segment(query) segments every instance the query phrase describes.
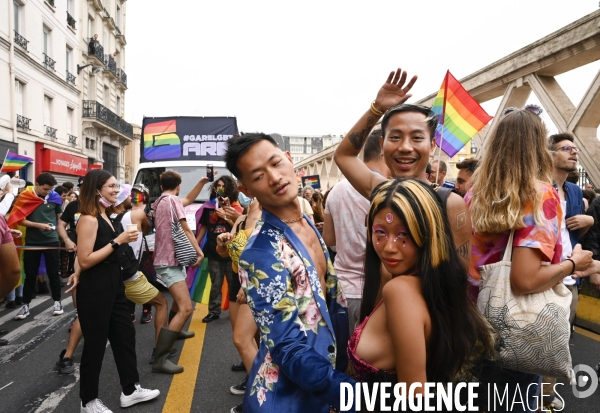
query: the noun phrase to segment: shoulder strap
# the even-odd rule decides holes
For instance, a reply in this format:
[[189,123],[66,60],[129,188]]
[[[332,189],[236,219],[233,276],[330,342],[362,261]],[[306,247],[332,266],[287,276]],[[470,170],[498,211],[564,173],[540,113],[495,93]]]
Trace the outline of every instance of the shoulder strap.
[[513,243],[515,230],[511,230],[511,231],[507,244],[503,257],[502,261],[511,261],[512,259]]
[[447,201],[452,191],[451,189],[441,186],[437,188],[437,192],[442,202],[442,206],[443,206],[445,210],[447,206]]
[[118,223],[120,223],[121,222],[123,218],[126,213],[127,212],[123,212],[123,213],[117,215],[113,220],[113,222]]

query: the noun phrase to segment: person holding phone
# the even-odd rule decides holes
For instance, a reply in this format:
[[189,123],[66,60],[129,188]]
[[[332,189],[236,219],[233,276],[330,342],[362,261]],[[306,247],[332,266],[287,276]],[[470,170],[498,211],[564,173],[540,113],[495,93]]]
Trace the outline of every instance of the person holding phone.
[[[208,261],[208,266],[212,284],[209,302],[209,312],[203,320],[206,324],[219,318],[221,310],[221,289],[224,277],[226,277],[229,285],[233,285],[233,277],[232,262],[230,257],[222,257],[217,252],[217,238],[220,234],[231,232],[234,221],[228,218],[224,208],[232,208],[241,214],[243,210],[237,199],[239,194],[236,181],[233,177],[226,175],[215,180],[210,189],[210,199],[217,199],[217,209],[205,209],[200,218],[200,225],[197,235],[198,244],[203,246],[203,252]],[[206,242],[202,242],[206,235]]]

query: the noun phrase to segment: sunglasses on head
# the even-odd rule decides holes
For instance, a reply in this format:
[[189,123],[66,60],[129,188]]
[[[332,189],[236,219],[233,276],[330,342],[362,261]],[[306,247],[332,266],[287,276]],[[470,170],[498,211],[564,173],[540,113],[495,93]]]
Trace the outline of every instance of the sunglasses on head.
[[[529,104],[522,108],[522,110],[526,110],[538,116],[540,116],[543,112],[543,108],[537,105],[533,104]],[[513,107],[509,107],[505,109],[504,109],[501,116],[505,116],[510,113],[521,110],[520,108]]]

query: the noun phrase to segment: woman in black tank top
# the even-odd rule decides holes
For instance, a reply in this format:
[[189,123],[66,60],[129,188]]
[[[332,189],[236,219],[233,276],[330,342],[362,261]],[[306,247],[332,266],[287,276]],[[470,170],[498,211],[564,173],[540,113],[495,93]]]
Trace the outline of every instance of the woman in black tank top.
[[136,364],[135,343],[135,330],[131,322],[120,267],[118,263],[118,245],[136,241],[138,232],[124,232],[120,223],[113,223],[106,213],[106,208],[115,202],[120,187],[116,180],[109,172],[102,170],[92,170],[85,176],[80,195],[80,207],[81,217],[77,226],[78,240],[77,244],[78,260],[82,270],[79,283],[77,287],[78,313],[84,340],[84,344],[80,369],[80,397],[82,401],[81,412],[109,411],[98,398],[99,377],[107,339],[110,341],[121,384],[123,389],[120,400],[121,407],[125,407],[155,398],[161,393],[157,390],[143,389],[138,383],[139,377]]

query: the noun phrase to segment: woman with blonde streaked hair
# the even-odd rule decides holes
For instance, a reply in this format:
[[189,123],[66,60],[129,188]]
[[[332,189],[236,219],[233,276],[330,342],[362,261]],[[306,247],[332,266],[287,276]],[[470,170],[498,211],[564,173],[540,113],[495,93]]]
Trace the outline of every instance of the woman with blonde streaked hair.
[[[430,382],[455,383],[463,381],[485,381],[483,368],[494,353],[494,331],[467,296],[467,275],[454,245],[451,228],[439,196],[429,185],[416,179],[399,179],[384,181],[376,187],[371,196],[371,204],[367,217],[367,244],[365,258],[363,296],[359,325],[350,339],[348,350],[354,378],[364,383],[387,382],[412,384]],[[393,277],[383,285],[379,270],[382,264]]]
[[[470,275],[475,280],[480,281],[480,266],[497,263],[502,259],[512,230],[514,231],[512,262],[510,280],[513,293],[521,295],[545,291],[562,282],[563,278],[577,270],[585,269],[591,262],[591,253],[582,251],[580,246],[574,248],[570,258],[561,262],[562,247],[561,240],[561,230],[563,215],[559,197],[552,185],[553,160],[547,148],[547,131],[540,117],[542,109],[534,105],[529,105],[525,109],[507,108],[487,141],[487,147],[479,166],[472,178],[473,184],[471,190],[465,196],[471,217],[473,228]],[[512,394],[518,389],[527,390],[523,397],[528,406],[522,407],[519,403],[519,412],[535,412],[541,376],[503,369],[499,378]]]

